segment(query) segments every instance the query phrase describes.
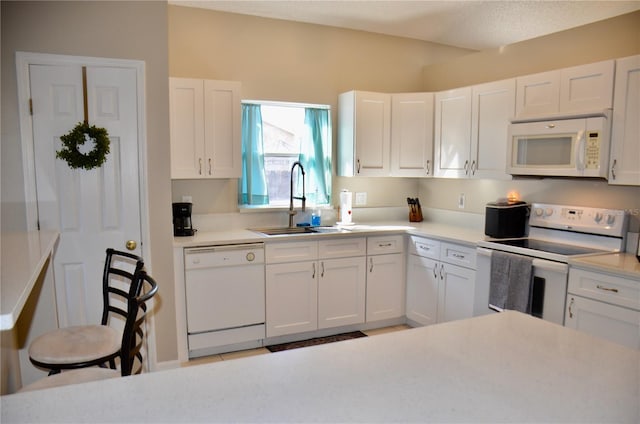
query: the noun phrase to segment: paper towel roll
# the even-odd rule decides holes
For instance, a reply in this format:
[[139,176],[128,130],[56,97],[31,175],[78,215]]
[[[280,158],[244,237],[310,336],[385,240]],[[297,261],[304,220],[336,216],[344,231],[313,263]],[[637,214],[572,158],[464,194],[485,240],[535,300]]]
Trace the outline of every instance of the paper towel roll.
[[340,194],[340,216],[341,220],[340,224],[344,225],[348,225],[352,223],[352,192],[344,190]]

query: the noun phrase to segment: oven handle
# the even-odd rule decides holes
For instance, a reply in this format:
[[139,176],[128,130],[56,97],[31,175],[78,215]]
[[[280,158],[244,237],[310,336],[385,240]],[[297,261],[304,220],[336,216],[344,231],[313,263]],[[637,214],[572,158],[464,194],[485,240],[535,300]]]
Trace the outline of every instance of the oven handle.
[[[546,270],[561,273],[568,274],[569,266],[565,263],[556,262],[543,259],[534,258],[532,262],[533,267],[537,268],[541,270]],[[486,256],[490,258],[492,250],[494,249],[490,249],[482,247],[477,247],[476,252],[479,255]]]

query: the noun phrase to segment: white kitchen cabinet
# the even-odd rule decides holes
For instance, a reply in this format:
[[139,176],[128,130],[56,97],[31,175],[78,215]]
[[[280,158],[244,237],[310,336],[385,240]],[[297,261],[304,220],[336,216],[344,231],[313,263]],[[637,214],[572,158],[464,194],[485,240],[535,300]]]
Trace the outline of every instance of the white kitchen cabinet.
[[266,266],[266,329],[267,337],[278,336],[352,324],[363,323],[365,318],[365,295],[366,287],[365,264],[366,241],[365,237],[349,237],[347,238],[333,238],[317,241],[267,243],[265,250]]
[[434,93],[403,93],[391,95],[391,175],[405,177],[423,177],[433,175],[433,119]]
[[509,120],[513,117],[515,110],[515,79],[510,79],[437,93],[435,111],[435,134],[434,147],[435,177],[512,179],[506,172],[506,167]]
[[365,256],[336,259],[323,259],[319,261],[318,296],[318,328],[322,329],[346,325],[363,323],[365,316],[365,297],[366,289]]
[[315,330],[318,328],[318,295],[317,264],[316,260],[300,262],[273,264],[266,264],[266,336],[270,337]]
[[436,93],[435,98],[434,143],[434,177],[468,177],[470,168],[471,112],[471,103],[472,99],[471,86],[457,89]]
[[516,118],[521,119],[532,118],[564,114],[568,115],[575,114],[601,112],[612,107],[614,64],[613,60],[594,63],[518,77],[516,93]]
[[609,184],[624,185],[640,185],[640,142],[639,138],[640,130],[640,55],[616,60],[614,103],[612,125]]
[[471,145],[471,162],[469,176],[476,178],[502,179],[507,180],[512,179],[511,175],[506,173],[509,123],[515,113],[515,78],[472,86]]
[[475,248],[416,236],[410,236],[409,249],[410,256],[407,262],[407,317],[420,324],[427,325],[472,317],[475,287]]
[[406,293],[404,247],[404,235],[388,235],[388,236],[367,237],[367,265],[366,288],[366,321],[369,322],[405,316],[405,301]]
[[390,176],[390,154],[391,98],[390,94],[359,91],[350,91],[339,95],[338,106],[338,176]]
[[173,179],[236,178],[241,177],[241,120],[240,83],[232,81],[221,81],[181,78],[170,78],[170,133],[171,155],[171,175]]
[[638,281],[613,275],[572,267],[569,273],[568,294],[566,303],[565,320],[565,326],[633,348],[640,349],[640,287]]

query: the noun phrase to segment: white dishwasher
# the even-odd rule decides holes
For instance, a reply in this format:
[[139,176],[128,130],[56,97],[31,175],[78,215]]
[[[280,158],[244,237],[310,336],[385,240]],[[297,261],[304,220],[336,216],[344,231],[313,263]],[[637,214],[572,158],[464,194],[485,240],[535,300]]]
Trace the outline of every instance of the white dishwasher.
[[[264,248],[263,243],[220,245],[185,249],[185,281],[188,341],[190,358],[234,350],[261,346],[265,335],[265,293]],[[228,345],[234,345],[235,349],[229,349]]]

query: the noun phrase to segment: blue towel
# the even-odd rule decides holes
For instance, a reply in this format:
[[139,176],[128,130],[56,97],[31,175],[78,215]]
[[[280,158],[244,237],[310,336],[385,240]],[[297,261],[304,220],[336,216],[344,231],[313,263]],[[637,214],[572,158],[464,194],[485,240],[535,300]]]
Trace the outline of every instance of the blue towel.
[[532,298],[531,294],[532,286],[532,258],[499,251],[493,251],[491,258],[491,276],[489,298],[489,307],[494,310],[501,311],[505,309],[514,310],[530,314],[531,310],[531,306]]

